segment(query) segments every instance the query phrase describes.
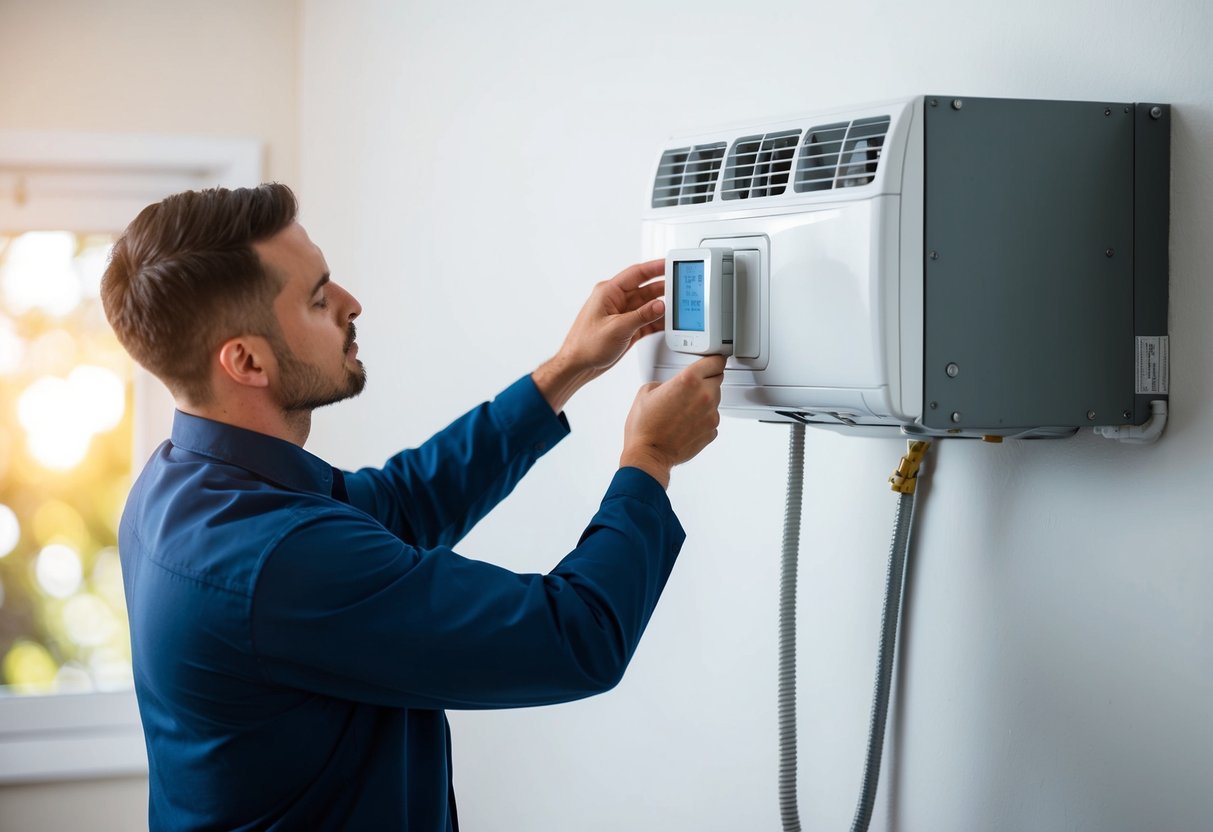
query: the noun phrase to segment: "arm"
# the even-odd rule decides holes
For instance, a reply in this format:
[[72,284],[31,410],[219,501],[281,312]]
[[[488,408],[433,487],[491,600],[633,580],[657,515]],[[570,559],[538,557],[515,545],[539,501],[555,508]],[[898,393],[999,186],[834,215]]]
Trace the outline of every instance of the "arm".
[[450,424],[423,445],[397,454],[381,469],[370,468],[347,474],[346,483],[351,503],[372,516],[403,541],[424,548],[455,545],[487,512],[504,499],[538,459],[568,433],[567,420],[553,413],[531,379],[524,377],[501,393],[493,402],[481,404]]
[[363,515],[349,510],[314,520],[289,532],[263,566],[254,601],[254,643],[267,677],[274,682],[337,697],[397,706],[429,708],[486,708],[543,704],[580,698],[609,689],[620,680],[668,578],[684,536],[662,489],[650,477],[629,468],[619,471],[576,548],[546,575],[516,574],[444,549],[419,550],[402,543]]
[[410,707],[501,707],[566,701],[606,690],[618,682],[656,605],[684,536],[663,490],[672,466],[695,455],[715,437],[724,358],[712,355],[693,364],[665,384],[643,387],[628,417],[622,463],[598,511],[575,549],[547,575],[521,575],[461,556],[444,547],[424,550],[409,546],[365,514],[342,506],[289,530],[265,560],[255,593],[253,642],[269,680],[338,697]]
[[[556,355],[503,393],[492,403],[475,408],[418,448],[399,453],[381,469],[364,469],[346,478],[351,502],[373,516],[405,541],[424,547],[455,544],[510,491],[541,455],[568,432],[567,422],[559,414],[575,391],[613,366],[640,339],[663,328],[663,282],[657,279],[664,267],[663,259],[630,266],[611,279],[597,284],[574,322]],[[638,466],[666,485],[669,473],[643,455],[633,455],[624,464]]]

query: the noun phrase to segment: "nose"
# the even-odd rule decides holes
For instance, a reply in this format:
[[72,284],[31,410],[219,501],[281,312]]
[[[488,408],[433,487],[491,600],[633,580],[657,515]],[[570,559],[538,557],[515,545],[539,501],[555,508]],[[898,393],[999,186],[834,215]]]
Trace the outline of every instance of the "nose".
[[352,321],[358,317],[362,311],[362,307],[356,298],[347,290],[343,287],[333,283],[332,286],[343,296],[342,299],[341,307],[346,309],[347,320]]

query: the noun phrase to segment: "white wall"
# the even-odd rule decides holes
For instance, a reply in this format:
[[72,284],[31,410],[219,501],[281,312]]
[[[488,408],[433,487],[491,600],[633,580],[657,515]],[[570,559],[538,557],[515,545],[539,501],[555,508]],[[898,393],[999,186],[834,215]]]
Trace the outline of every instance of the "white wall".
[[0,128],[49,129],[180,134],[260,139],[266,146],[266,177],[291,182],[297,177],[299,3],[295,0],[174,0],[0,0]]
[[[0,128],[172,134],[258,139],[265,146],[265,177],[293,182],[297,174],[297,102],[299,10],[296,0],[207,0],[169,3],[151,0],[0,0]],[[113,779],[0,786],[0,826],[7,832],[34,832],[78,829],[127,831],[147,826],[147,777],[123,777]]]
[[[993,445],[950,441],[933,451],[909,585],[903,664],[874,830],[1213,829],[1213,614],[1207,601],[1213,567],[1205,534],[1213,488],[1209,476],[1213,286],[1206,275],[1213,251],[1206,225],[1213,212],[1213,67],[1207,57],[1213,14],[1200,0],[971,3],[658,2],[629,0],[593,5],[308,0],[303,13],[300,162],[305,224],[365,307],[360,337],[372,384],[360,399],[319,415],[312,448],[348,466],[375,462],[531,368],[553,350],[590,287],[639,255],[639,214],[663,137],[673,131],[920,93],[1173,102],[1172,421],[1157,447],[1121,447],[1087,435],[1063,441]],[[526,711],[454,714],[456,784],[468,830],[775,829],[775,608],[786,429],[728,420],[716,445],[676,474],[670,494],[690,534],[680,563],[623,685],[586,703]],[[858,791],[893,498],[885,483],[903,443],[810,432],[801,590],[801,803],[806,829],[844,829]],[[547,570],[576,540],[615,468],[622,423],[640,373],[629,360],[570,405],[574,433],[462,547],[518,570]]]

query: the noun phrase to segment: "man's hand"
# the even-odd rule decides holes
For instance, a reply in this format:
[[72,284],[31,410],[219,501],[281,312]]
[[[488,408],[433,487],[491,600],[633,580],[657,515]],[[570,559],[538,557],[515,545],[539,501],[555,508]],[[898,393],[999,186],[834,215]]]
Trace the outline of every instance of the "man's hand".
[[664,272],[664,260],[658,259],[627,268],[609,280],[597,284],[575,320],[556,356],[537,369],[532,375],[537,387],[555,411],[559,412],[578,389],[610,368],[642,337],[664,330],[664,280],[653,280]]
[[664,487],[668,487],[671,468],[694,457],[716,437],[720,418],[718,410],[726,358],[722,356],[712,355],[700,359],[666,382],[646,384],[638,393],[625,425],[625,440],[620,462],[621,466],[637,467],[654,477]]

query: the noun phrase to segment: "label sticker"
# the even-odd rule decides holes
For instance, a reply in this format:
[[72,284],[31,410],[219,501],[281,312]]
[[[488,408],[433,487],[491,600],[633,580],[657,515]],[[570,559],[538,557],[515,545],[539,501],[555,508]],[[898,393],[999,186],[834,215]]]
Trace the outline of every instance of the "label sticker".
[[1154,394],[1167,395],[1169,383],[1169,336],[1137,336],[1136,341],[1136,394]]

